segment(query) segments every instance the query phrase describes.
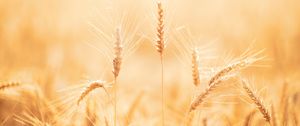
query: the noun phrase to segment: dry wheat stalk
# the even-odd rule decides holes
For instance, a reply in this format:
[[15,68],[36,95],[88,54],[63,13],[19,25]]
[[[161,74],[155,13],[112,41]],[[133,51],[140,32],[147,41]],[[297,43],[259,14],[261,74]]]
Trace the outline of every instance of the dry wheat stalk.
[[192,71],[193,83],[196,87],[197,86],[200,84],[199,71],[198,67],[199,67],[198,63],[199,59],[198,58],[198,52],[196,48],[194,50],[193,48],[192,57]]
[[104,89],[106,92],[105,86],[104,88],[104,83],[106,82],[102,81],[98,81],[100,80],[96,81],[95,81],[89,84],[89,86],[85,87],[85,88],[81,94],[78,100],[77,101],[77,105],[81,104],[80,103],[89,93],[97,88],[101,88],[100,87]]
[[116,40],[114,44],[115,45],[114,48],[114,54],[113,65],[113,69],[112,71],[114,75],[114,84],[113,88],[114,94],[114,126],[116,126],[117,120],[117,78],[119,74],[121,67],[122,59],[122,55],[121,57],[123,47],[122,46],[121,33],[120,28],[117,28],[116,31]]
[[248,86],[248,85],[243,79],[241,82],[243,88],[247,94],[256,105],[258,109],[262,114],[265,120],[270,123],[270,119],[271,119],[270,115],[267,109],[263,104],[262,100],[258,97],[256,95]]
[[4,83],[0,83],[0,90],[5,90],[5,89],[13,87],[20,86],[20,82],[2,82]]
[[163,58],[163,54],[165,46],[164,31],[164,12],[161,1],[158,1],[157,4],[158,13],[158,17],[157,32],[157,36],[156,45],[155,43],[156,48],[160,55],[161,69],[161,110],[162,122],[162,126],[164,126],[164,83],[163,85],[164,77],[164,71]]
[[95,105],[93,101],[91,104],[91,101],[88,101],[86,106],[86,110],[84,111],[86,111],[86,115],[85,126],[92,126],[96,125],[97,119],[97,114],[93,111],[95,111]]

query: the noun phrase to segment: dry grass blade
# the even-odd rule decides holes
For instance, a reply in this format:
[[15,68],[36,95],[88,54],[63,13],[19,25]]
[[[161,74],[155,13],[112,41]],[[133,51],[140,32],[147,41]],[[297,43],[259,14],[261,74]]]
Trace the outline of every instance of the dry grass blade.
[[194,50],[193,48],[192,57],[192,71],[193,83],[196,87],[197,86],[200,84],[199,72],[199,68],[198,70],[199,67],[198,62],[199,61],[198,56],[198,51],[196,47]]
[[4,83],[0,83],[0,90],[6,90],[4,89],[15,87],[20,86],[20,82],[2,82]]
[[242,80],[241,83],[244,90],[251,99],[254,102],[258,109],[261,113],[266,121],[270,123],[270,118],[271,120],[270,114],[267,109],[263,104],[262,100],[257,96],[256,95],[249,87],[245,80]]
[[101,88],[100,87],[104,89],[106,92],[105,86],[104,88],[104,83],[106,82],[103,81],[96,81],[92,82],[89,86],[87,86],[81,94],[78,100],[77,101],[77,105],[81,104],[80,103],[89,93],[97,88]]

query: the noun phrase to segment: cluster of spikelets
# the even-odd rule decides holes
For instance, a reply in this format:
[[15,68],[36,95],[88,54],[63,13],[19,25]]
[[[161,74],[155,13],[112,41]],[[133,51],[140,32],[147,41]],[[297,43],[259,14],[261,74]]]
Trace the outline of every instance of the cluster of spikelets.
[[20,86],[20,82],[1,82],[0,85],[0,90],[4,90],[8,88],[12,88],[15,87]]
[[[213,76],[211,78],[208,82],[207,88],[201,93],[198,95],[196,97],[192,102],[189,109],[189,114],[193,114],[191,112],[196,110],[198,106],[200,106],[208,95],[212,93],[220,85],[227,80],[231,78],[238,78],[234,76],[229,76],[232,72],[236,72],[241,70],[244,68],[248,67],[252,64],[259,60],[260,60],[260,58],[256,58],[252,56],[250,56],[243,59],[233,63],[223,68]],[[264,105],[262,101],[249,87],[245,80],[241,79],[239,79],[242,86],[247,95],[251,98],[252,102],[256,105],[258,109],[262,114],[265,120],[269,123],[270,123],[271,117],[269,113],[267,108]],[[196,55],[197,51],[193,49],[192,58],[192,73],[194,85],[198,86],[200,82],[199,77],[198,64]],[[191,115],[189,115],[189,118],[191,118]]]

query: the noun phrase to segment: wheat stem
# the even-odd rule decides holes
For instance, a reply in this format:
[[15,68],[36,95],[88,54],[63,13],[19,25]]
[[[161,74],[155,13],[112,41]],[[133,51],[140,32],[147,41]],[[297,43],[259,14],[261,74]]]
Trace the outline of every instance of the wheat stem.
[[115,77],[114,80],[114,90],[113,88],[114,92],[114,126],[118,125],[117,124],[117,77]]
[[158,20],[157,29],[157,33],[156,48],[160,55],[161,71],[161,110],[162,126],[164,126],[164,71],[163,58],[163,54],[165,46],[164,33],[164,11],[162,7],[162,5],[160,1],[157,2],[158,16]]
[[114,84],[113,88],[114,96],[114,126],[118,125],[117,124],[117,78],[119,74],[121,67],[122,60],[122,56],[121,56],[123,48],[121,42],[122,44],[121,37],[120,28],[117,28],[116,31],[116,40],[114,44],[114,53],[113,66],[113,70],[112,70],[114,77]]

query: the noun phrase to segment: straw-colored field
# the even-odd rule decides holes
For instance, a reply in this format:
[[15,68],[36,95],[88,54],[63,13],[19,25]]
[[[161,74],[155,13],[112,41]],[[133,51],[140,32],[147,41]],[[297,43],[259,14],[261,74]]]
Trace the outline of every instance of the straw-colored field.
[[7,126],[298,126],[300,122],[300,53],[300,1],[296,0],[169,0],[163,1],[145,0],[0,0],[0,125]]

